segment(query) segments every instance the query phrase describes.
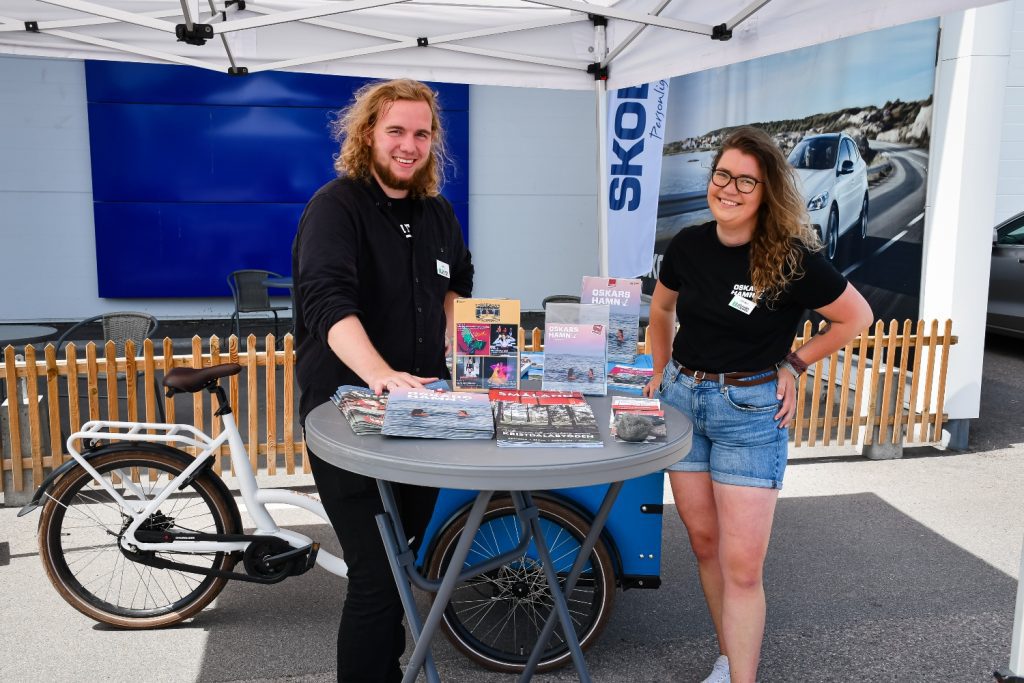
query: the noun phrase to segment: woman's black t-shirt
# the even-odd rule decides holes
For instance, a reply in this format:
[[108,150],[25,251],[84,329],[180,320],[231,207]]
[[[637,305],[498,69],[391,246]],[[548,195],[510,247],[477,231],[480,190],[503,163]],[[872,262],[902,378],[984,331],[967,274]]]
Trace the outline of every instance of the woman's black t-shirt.
[[750,272],[750,244],[733,247],[723,245],[717,237],[716,224],[712,222],[681,230],[668,245],[660,270],[659,280],[665,287],[678,292],[676,311],[681,326],[673,341],[672,357],[687,368],[712,372],[753,371],[769,368],[784,358],[789,351],[800,320],[806,310],[819,308],[835,301],[845,290],[847,281],[820,252],[803,251],[802,277],[790,282],[781,295],[767,306],[762,299],[755,304]]

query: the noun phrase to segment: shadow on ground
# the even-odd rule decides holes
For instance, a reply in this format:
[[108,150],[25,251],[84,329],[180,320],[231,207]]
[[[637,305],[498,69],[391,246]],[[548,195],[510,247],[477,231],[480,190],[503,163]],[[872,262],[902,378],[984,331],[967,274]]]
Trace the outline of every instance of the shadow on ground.
[[[1016,582],[869,493],[837,496],[780,499],[766,573],[769,614],[760,681],[989,681],[992,668],[1004,660],[1009,639]],[[199,681],[279,679],[332,680],[334,676],[334,642],[338,611],[343,599],[344,582],[319,570],[271,587],[237,583],[228,587],[214,608],[202,614],[190,626],[209,631]],[[686,548],[684,529],[671,509],[666,513],[662,588],[618,593],[608,628],[587,658],[595,681],[699,681],[706,675],[717,652],[699,589],[695,565]],[[506,681],[510,676],[485,672],[454,652],[445,641],[434,648],[444,681]],[[536,677],[548,681],[576,680],[569,670]],[[317,526],[299,530],[320,537],[330,530]]]

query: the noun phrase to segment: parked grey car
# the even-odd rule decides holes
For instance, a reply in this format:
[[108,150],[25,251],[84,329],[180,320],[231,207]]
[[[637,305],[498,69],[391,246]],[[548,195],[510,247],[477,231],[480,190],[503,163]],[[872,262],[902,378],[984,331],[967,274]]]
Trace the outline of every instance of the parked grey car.
[[987,320],[988,331],[1024,338],[1024,211],[1003,222],[994,229]]

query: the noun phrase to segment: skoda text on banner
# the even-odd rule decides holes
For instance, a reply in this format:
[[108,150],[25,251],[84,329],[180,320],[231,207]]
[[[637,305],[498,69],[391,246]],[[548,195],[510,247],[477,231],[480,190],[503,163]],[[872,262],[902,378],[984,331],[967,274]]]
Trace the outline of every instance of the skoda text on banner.
[[608,121],[608,233],[609,277],[634,277],[651,271],[655,236],[669,81],[662,80],[609,93]]

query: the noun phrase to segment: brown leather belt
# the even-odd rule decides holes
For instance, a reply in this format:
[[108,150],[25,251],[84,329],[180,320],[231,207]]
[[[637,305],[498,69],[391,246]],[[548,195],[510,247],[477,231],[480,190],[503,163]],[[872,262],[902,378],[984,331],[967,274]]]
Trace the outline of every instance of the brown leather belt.
[[[775,368],[771,368],[763,370],[746,372],[710,373],[703,371],[690,369],[673,360],[672,362],[677,366],[682,374],[692,377],[698,381],[709,381],[734,386],[754,386],[764,384],[776,380],[777,376]],[[747,379],[759,375],[766,375],[755,379]]]

